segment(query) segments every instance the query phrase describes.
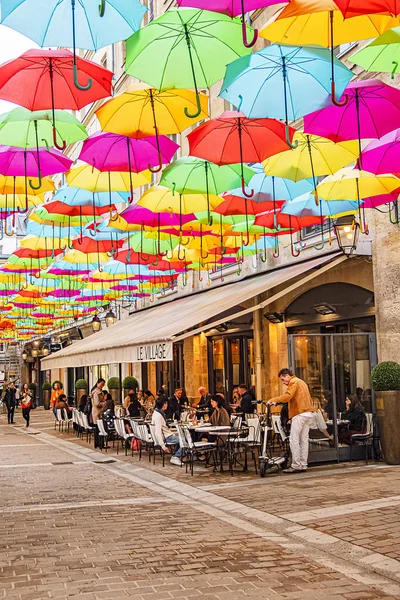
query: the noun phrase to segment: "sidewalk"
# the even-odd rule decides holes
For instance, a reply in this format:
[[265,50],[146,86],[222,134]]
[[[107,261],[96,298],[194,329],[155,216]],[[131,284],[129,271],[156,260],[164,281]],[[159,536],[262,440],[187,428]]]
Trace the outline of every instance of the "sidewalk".
[[366,468],[362,465],[314,468],[305,474],[292,477],[281,475],[260,479],[251,474],[203,473],[204,468],[192,478],[181,469],[168,464],[163,470],[160,460],[155,468],[145,460],[96,451],[70,434],[54,433],[54,418],[39,409],[32,413],[32,428],[23,428],[20,412],[16,416],[17,426],[7,426],[4,416],[0,416],[0,466],[1,504],[0,537],[3,549],[0,559],[0,590],[4,597],[25,600],[49,598],[105,599],[131,597],[138,600],[181,598],[200,598],[204,600],[254,598],[272,600],[294,599],[355,600],[378,598],[400,598],[400,567],[398,542],[400,490],[400,469],[377,464]]

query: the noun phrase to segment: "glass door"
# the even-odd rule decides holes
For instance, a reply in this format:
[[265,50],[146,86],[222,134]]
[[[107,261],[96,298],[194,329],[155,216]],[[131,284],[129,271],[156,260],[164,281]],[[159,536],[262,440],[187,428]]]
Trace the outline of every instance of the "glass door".
[[365,333],[305,334],[289,335],[290,369],[308,384],[315,406],[320,405],[325,416],[328,430],[334,437],[334,448],[329,444],[329,440],[319,431],[310,430],[310,462],[337,459],[348,457],[349,449],[347,445],[340,443],[339,436],[341,429],[344,425],[341,418],[346,409],[345,401],[347,396],[355,394],[359,399],[370,422],[375,409],[373,396],[370,387],[370,372],[377,362],[375,333]]

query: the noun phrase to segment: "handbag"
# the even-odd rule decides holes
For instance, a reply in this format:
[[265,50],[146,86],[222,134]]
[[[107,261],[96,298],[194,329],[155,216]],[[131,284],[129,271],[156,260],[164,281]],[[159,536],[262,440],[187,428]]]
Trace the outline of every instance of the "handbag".
[[141,444],[140,440],[136,439],[137,438],[132,438],[131,442],[130,449],[134,451],[140,451],[141,445]]

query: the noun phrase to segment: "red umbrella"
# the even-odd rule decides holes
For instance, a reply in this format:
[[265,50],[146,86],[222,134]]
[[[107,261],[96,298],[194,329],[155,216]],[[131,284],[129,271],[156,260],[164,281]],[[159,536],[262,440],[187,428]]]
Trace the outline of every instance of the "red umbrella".
[[295,130],[289,127],[285,132],[285,124],[275,119],[262,118],[248,119],[243,113],[235,111],[227,111],[215,119],[209,120],[198,127],[188,135],[190,154],[221,165],[240,163],[242,170],[242,192],[247,197],[252,197],[254,193],[253,189],[249,195],[245,189],[245,185],[243,169],[243,162],[258,163],[273,155],[291,149],[289,145],[292,141]]
[[[55,126],[55,109],[69,109],[78,110],[91,103],[111,95],[113,73],[93,62],[77,57],[74,66],[74,55],[68,50],[54,50],[34,49],[26,52],[16,59],[5,63],[0,66],[0,98],[20,105],[32,111],[52,108],[53,114],[53,131],[54,145],[61,150],[66,149],[65,141],[59,146],[57,142],[57,132]],[[92,82],[90,89],[78,89],[74,83],[74,74],[77,70],[85,73]]]
[[278,230],[274,235],[284,234],[288,232],[280,229],[283,228],[288,228],[290,233],[291,249],[292,255],[296,257],[300,254],[300,249],[296,252],[294,249],[292,234],[297,231],[300,231],[302,228],[315,225],[321,223],[321,216],[302,217],[298,217],[291,215],[281,213],[281,208],[257,216],[253,225],[263,226],[271,229],[277,226]]
[[72,242],[72,248],[80,251],[86,253],[106,253],[112,255],[123,245],[124,241],[123,239],[119,240],[115,242],[113,239],[105,240],[98,240],[91,237],[84,236],[74,239]]
[[47,257],[51,257],[53,258],[58,255],[63,253],[63,249],[53,249],[51,248],[47,250],[36,250],[20,247],[12,253],[20,258],[29,258],[38,259]]
[[400,0],[363,0],[362,2],[359,0],[335,0],[335,3],[343,14],[345,18],[355,17],[356,16],[381,13],[396,16],[400,15]]
[[[249,200],[240,196],[237,196],[231,193],[225,193],[221,195],[225,200],[215,208],[214,212],[223,215],[244,215],[246,214],[255,215],[269,211],[281,206],[286,202],[283,200],[274,201],[270,200],[262,201],[257,202],[253,200]],[[264,196],[267,197],[266,193]]]

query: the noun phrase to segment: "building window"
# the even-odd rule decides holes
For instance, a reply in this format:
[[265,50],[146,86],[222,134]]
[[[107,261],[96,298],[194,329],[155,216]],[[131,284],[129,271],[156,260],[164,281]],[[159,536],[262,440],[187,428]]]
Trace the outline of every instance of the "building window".
[[148,22],[149,22],[153,21],[155,17],[154,10],[154,0],[148,0]]

